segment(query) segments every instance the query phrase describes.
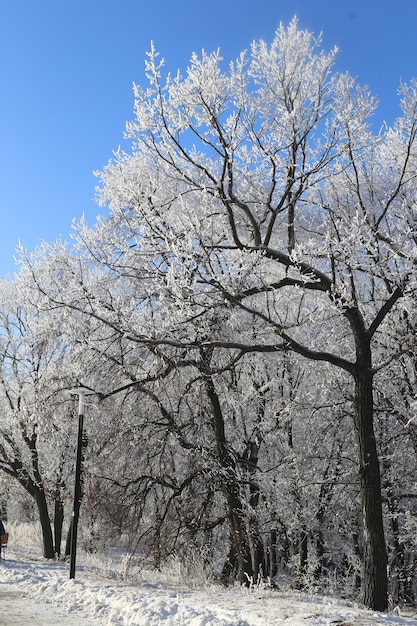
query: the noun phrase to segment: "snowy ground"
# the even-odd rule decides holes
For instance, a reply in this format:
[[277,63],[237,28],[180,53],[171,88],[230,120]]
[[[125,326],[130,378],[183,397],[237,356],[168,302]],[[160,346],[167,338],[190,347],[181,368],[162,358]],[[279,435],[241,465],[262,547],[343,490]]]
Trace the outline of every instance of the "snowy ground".
[[111,560],[99,559],[81,555],[78,560],[75,580],[69,580],[69,569],[68,564],[46,560],[36,556],[36,552],[26,549],[8,548],[5,561],[0,561],[0,598],[8,599],[10,610],[25,610],[19,607],[18,593],[28,602],[36,601],[37,608],[45,617],[39,621],[10,621],[10,624],[29,624],[39,626],[50,624],[90,626],[96,625],[147,626],[334,626],[402,625],[417,626],[417,610],[406,614],[398,611],[388,614],[377,613],[365,610],[354,604],[342,601],[334,597],[324,597],[265,589],[225,588],[208,583],[200,587],[191,584],[186,585],[175,582],[175,576],[167,576],[164,582],[143,574],[135,584],[124,582],[118,576]]

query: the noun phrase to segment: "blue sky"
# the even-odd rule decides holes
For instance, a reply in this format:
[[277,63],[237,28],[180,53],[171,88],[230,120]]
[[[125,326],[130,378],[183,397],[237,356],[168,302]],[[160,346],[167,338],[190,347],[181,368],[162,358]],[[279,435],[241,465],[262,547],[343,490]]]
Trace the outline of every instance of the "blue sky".
[[103,167],[123,140],[125,122],[133,118],[132,82],[145,84],[144,59],[152,39],[165,59],[169,70],[185,69],[193,51],[220,49],[225,60],[232,60],[256,38],[271,41],[280,22],[287,24],[297,14],[300,26],[316,33],[323,32],[325,48],[340,47],[338,69],[348,71],[370,87],[381,103],[375,123],[392,123],[399,113],[397,91],[401,79],[407,81],[417,74],[417,0],[212,0],[203,4],[192,0],[164,0],[143,2],[138,0],[3,0],[1,13],[0,36],[0,277],[12,276],[15,269],[13,258],[18,239],[31,250],[42,240],[69,239],[72,221],[85,213],[91,225],[100,210],[94,203],[94,189],[97,181],[92,172]]

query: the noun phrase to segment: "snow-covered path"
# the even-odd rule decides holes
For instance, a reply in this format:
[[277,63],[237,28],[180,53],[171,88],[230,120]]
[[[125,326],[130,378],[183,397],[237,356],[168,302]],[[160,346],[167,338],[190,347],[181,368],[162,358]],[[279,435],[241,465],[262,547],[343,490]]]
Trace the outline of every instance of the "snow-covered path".
[[55,605],[45,603],[41,597],[39,601],[27,596],[22,590],[21,586],[13,583],[7,583],[1,582],[0,587],[0,626],[76,626],[96,626],[97,622],[78,616],[74,622],[74,615],[69,616],[65,613],[60,611]]
[[164,581],[142,577],[134,583],[122,581],[115,570],[111,571],[111,563],[106,564],[103,555],[100,556],[101,571],[87,562],[78,565],[76,580],[69,580],[68,564],[46,560],[22,550],[8,552],[8,560],[0,563],[0,626],[156,626],[342,626],[417,626],[417,610],[406,615],[385,614],[368,611],[353,603],[344,601],[335,596],[324,596],[266,589],[225,588],[214,585],[195,587],[184,585],[180,578],[168,578]]

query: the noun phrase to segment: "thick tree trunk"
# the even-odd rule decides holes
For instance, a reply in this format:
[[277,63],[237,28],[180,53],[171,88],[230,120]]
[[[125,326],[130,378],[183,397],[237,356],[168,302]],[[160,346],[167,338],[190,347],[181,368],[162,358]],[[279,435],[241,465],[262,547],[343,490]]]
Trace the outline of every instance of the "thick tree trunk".
[[[13,469],[14,470],[4,469],[5,473],[17,480],[35,502],[38,513],[42,531],[43,549],[43,554],[45,558],[54,558],[55,556],[51,521],[49,515],[45,492],[41,483],[41,478],[39,472],[36,472],[36,483],[23,468],[21,463],[17,463]],[[37,459],[36,450],[34,456],[35,462]]]
[[52,531],[45,494],[43,489],[37,489],[35,495],[35,499],[37,506],[42,530],[43,542],[43,553],[45,558],[52,559],[55,557],[53,538]]
[[203,375],[206,392],[210,402],[212,414],[212,422],[215,438],[218,462],[222,475],[222,486],[227,502],[231,544],[228,556],[223,571],[223,578],[227,579],[235,571],[239,581],[248,584],[253,578],[253,569],[250,546],[243,503],[240,491],[240,485],[237,475],[236,463],[229,451],[226,439],[224,420],[220,402],[213,380],[210,368],[210,362],[212,351],[202,349],[201,371]]
[[388,605],[387,556],[383,523],[380,469],[373,422],[373,377],[371,369],[371,356],[369,342],[365,339],[358,344],[358,357],[355,375],[355,428],[357,437],[359,453],[359,471],[361,495],[364,554],[364,604],[374,610],[385,611]]

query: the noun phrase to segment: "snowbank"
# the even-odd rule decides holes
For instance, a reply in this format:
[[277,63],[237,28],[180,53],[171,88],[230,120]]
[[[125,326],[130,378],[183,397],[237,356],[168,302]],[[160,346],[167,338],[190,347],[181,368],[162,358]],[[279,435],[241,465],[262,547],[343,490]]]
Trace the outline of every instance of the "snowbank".
[[[63,611],[72,616],[74,625],[84,617],[90,624],[134,626],[289,626],[370,625],[398,625],[417,626],[417,610],[413,616],[375,613],[333,597],[315,597],[293,592],[286,593],[267,589],[226,588],[210,585],[200,589],[169,582],[155,582],[144,577],[134,584],[107,578],[85,559],[77,568],[75,580],[69,580],[68,564],[36,558],[27,551],[9,549],[7,560],[0,563],[0,573],[2,582],[14,583],[28,596],[49,604],[51,610]],[[104,565],[103,570],[109,571],[109,565]]]

